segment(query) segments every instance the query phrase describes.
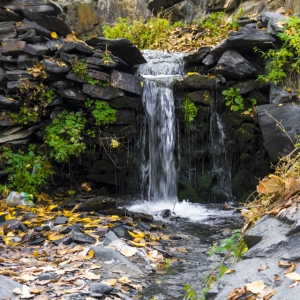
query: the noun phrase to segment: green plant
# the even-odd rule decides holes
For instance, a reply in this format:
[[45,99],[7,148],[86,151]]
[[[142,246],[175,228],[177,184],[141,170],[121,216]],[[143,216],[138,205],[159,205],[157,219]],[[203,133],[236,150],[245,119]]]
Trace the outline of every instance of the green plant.
[[34,194],[38,192],[39,187],[45,185],[47,181],[52,175],[54,173],[48,160],[47,156],[40,151],[37,151],[35,145],[29,145],[27,152],[20,150],[14,152],[11,148],[5,147],[3,152],[1,155],[1,159],[4,160],[6,165],[5,170],[8,174],[8,178],[9,182],[8,187],[17,189],[18,191],[22,191]]
[[258,80],[268,83],[269,81],[273,81],[276,84],[283,81],[284,78],[288,76],[288,73],[296,72],[296,73],[300,74],[300,16],[292,16],[285,22],[283,28],[283,32],[278,34],[279,39],[282,41],[282,46],[278,49],[270,49],[266,52],[254,46],[254,52],[259,52],[264,59],[270,60],[266,66],[267,75],[258,75]]
[[128,18],[120,18],[118,24],[111,27],[107,25],[103,26],[103,33],[104,37],[113,39],[118,38],[126,38],[132,41],[138,48],[142,49],[153,48],[155,44],[159,43],[162,39],[167,39],[168,35],[168,30],[183,25],[182,23],[174,23],[172,26],[167,19],[162,19],[154,17],[147,21],[148,22],[143,22],[142,18],[136,21],[131,22]]
[[224,21],[225,13],[223,12],[214,12],[210,14],[208,18],[200,20],[200,26],[204,29],[205,29],[207,33],[213,36],[217,36],[221,34],[224,30],[228,31],[228,27],[229,25]]
[[39,114],[37,111],[37,110],[25,107],[21,107],[19,111],[19,113],[9,113],[9,116],[13,122],[14,123],[18,123],[28,125],[26,124],[35,123],[39,120]]
[[186,299],[195,300],[197,299],[197,294],[195,290],[193,289],[192,289],[191,285],[187,283],[184,287],[183,289],[186,291]]
[[48,104],[49,104],[55,99],[56,95],[56,93],[51,89],[45,89],[43,90],[42,90],[40,94],[40,98],[41,102]]
[[95,121],[95,125],[100,126],[106,126],[115,122],[116,120],[116,110],[110,107],[108,103],[104,101],[95,100],[95,101],[88,98],[86,101],[86,107],[92,109],[92,115]]
[[171,267],[171,259],[170,258],[166,258],[165,257],[164,262],[165,269],[167,269]]
[[244,105],[242,96],[240,94],[240,90],[232,87],[231,87],[228,89],[223,91],[222,94],[224,95],[225,99],[225,104],[226,106],[230,106],[230,110],[236,111],[243,110],[244,110]]
[[86,118],[79,112],[76,113],[64,111],[57,116],[57,118],[53,119],[51,124],[45,128],[46,132],[45,137],[45,143],[49,145],[51,149],[50,156],[54,158],[58,162],[69,162],[69,155],[74,155],[77,157],[85,151],[86,147],[85,143],[81,141],[83,140],[82,133],[84,129],[86,121]]
[[257,108],[256,103],[257,105],[257,100],[253,98],[251,100],[252,107],[247,109],[249,110],[247,111],[252,112],[253,110],[253,106],[256,110]]
[[184,120],[187,127],[190,127],[194,120],[197,114],[198,110],[194,103],[187,97],[184,101],[182,107],[183,107],[184,115]]
[[231,29],[236,30],[240,29],[240,25],[238,24],[238,20],[240,20],[240,18],[244,15],[245,11],[243,8],[240,8],[240,9],[234,16],[231,23],[230,24]]

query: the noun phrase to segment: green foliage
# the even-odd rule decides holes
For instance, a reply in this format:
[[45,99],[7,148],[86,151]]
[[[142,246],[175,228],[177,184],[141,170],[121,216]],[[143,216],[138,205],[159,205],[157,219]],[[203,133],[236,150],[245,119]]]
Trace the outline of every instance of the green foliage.
[[240,25],[238,24],[238,20],[244,15],[245,11],[243,8],[240,8],[240,9],[234,16],[230,25],[231,29],[235,30],[239,30],[240,29]]
[[26,125],[32,123],[36,123],[39,119],[39,114],[36,110],[29,108],[25,107],[21,107],[19,111],[19,113],[9,113],[9,115],[13,123],[21,124],[25,124]]
[[111,39],[120,38],[126,38],[132,41],[138,48],[143,49],[153,48],[154,45],[162,40],[167,38],[168,34],[167,30],[178,27],[184,25],[181,23],[174,23],[172,26],[167,19],[162,19],[154,17],[147,21],[148,22],[143,22],[142,18],[139,20],[131,22],[128,18],[120,18],[118,24],[111,27],[107,25],[103,26],[103,34],[105,38],[113,38]]
[[108,103],[104,101],[95,100],[95,101],[88,98],[86,101],[86,107],[92,109],[92,115],[95,121],[95,125],[100,126],[106,126],[115,122],[116,120],[116,110],[110,107]]
[[270,61],[266,67],[267,75],[258,75],[258,80],[268,83],[270,81],[272,81],[276,84],[283,81],[289,72],[295,72],[300,74],[300,16],[292,16],[283,26],[284,31],[278,34],[278,36],[282,42],[282,46],[278,49],[270,49],[266,52],[261,50],[256,47],[254,48],[254,52],[259,52],[264,59],[269,59]]
[[225,99],[225,104],[226,106],[230,106],[230,110],[236,111],[243,110],[244,110],[244,105],[242,96],[240,95],[240,91],[238,88],[236,89],[232,87],[231,87],[228,89],[223,91],[222,94],[224,95]]
[[257,105],[257,100],[253,98],[251,100],[252,108],[248,108],[248,111],[251,112],[253,111],[253,107],[256,109],[257,108],[256,103]]
[[186,291],[186,299],[195,300],[197,299],[197,295],[196,291],[192,289],[191,285],[187,283],[184,287],[183,289]]
[[29,145],[27,152],[20,150],[15,152],[11,149],[7,147],[4,148],[4,152],[1,155],[1,160],[4,160],[6,164],[5,170],[8,174],[9,188],[15,189],[20,192],[22,191],[34,194],[38,192],[39,187],[45,185],[47,181],[51,176],[54,173],[48,160],[46,155],[41,152],[36,150],[36,145]]
[[213,36],[217,36],[223,33],[224,30],[228,31],[228,27],[229,25],[224,21],[225,13],[223,12],[214,12],[210,14],[208,18],[204,19],[201,19],[200,22],[199,21],[201,27],[206,30],[209,34]]
[[49,145],[51,149],[50,156],[54,158],[58,162],[68,162],[70,155],[74,155],[77,157],[85,151],[86,147],[85,143],[81,141],[83,140],[82,133],[85,127],[86,119],[81,113],[70,113],[65,110],[56,117],[51,124],[46,127],[45,143]]
[[190,127],[192,123],[193,123],[198,111],[198,110],[194,103],[187,97],[184,101],[183,103],[184,119],[185,123],[187,127]]
[[46,103],[49,104],[54,100],[56,96],[55,92],[51,89],[43,89],[45,90],[41,91],[40,95],[40,99],[41,101]]

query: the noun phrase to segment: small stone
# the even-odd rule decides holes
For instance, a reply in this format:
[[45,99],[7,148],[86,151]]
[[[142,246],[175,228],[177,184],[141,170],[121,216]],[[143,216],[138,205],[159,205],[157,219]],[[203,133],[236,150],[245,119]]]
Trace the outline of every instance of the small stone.
[[65,224],[68,222],[68,218],[63,216],[59,216],[55,219],[54,224],[54,225]]
[[17,61],[18,69],[23,70],[27,70],[25,69],[30,68],[32,67],[38,63],[38,58],[34,56],[32,56],[28,54],[20,54],[18,58],[18,63]]
[[73,240],[73,241],[81,243],[85,243],[92,244],[96,242],[96,240],[95,238],[83,233],[80,229],[76,228],[74,228],[73,227],[71,236]]
[[35,245],[39,245],[44,243],[45,239],[44,237],[38,237],[40,238],[36,238],[35,240],[29,242],[29,245],[33,245],[31,246]]
[[3,41],[1,42],[2,50],[2,54],[7,55],[16,55],[22,53],[26,45],[26,42],[22,41],[12,40],[6,40],[8,41]]
[[85,285],[85,281],[80,279],[77,279],[74,283],[75,285],[81,287],[79,286],[84,286]]
[[41,281],[54,279],[58,276],[57,275],[56,273],[45,273],[40,275],[39,275],[37,279],[37,280]]
[[45,226],[41,226],[34,228],[34,230],[35,232],[48,231],[52,230],[50,229],[52,228],[48,225],[43,225]]
[[28,44],[24,47],[23,51],[32,55],[38,56],[42,56],[47,54],[49,51],[48,47],[38,44]]
[[90,296],[93,297],[99,297],[102,293],[107,294],[109,294],[113,289],[113,287],[107,284],[101,283],[92,283],[90,286]]
[[65,64],[61,65],[48,59],[43,59],[45,71],[49,72],[58,73],[68,73],[71,68],[70,66]]

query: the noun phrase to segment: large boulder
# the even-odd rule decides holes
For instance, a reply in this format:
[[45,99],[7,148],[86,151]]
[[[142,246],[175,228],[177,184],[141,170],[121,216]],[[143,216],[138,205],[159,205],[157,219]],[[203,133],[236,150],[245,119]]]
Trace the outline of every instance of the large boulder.
[[298,135],[300,134],[300,107],[289,103],[281,106],[273,104],[262,105],[258,107],[258,118],[264,141],[264,146],[272,160],[276,161],[285,154],[289,152],[294,149],[294,144]]

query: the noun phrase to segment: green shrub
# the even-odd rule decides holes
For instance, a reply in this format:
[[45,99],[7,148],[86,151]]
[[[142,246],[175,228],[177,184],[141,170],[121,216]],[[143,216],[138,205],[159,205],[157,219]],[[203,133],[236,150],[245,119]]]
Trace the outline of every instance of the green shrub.
[[111,27],[107,25],[103,26],[103,34],[105,38],[109,38],[113,39],[118,38],[126,38],[132,41],[138,48],[143,49],[151,48],[155,44],[168,37],[168,30],[183,25],[182,23],[174,23],[172,26],[169,21],[165,19],[155,18],[151,18],[148,22],[143,22],[142,19],[135,21],[131,22],[128,18],[120,18],[118,24]]
[[0,155],[2,161],[4,161],[6,165],[5,170],[8,174],[8,178],[9,182],[8,187],[12,189],[15,189],[20,192],[26,192],[34,194],[38,192],[39,187],[45,185],[47,181],[52,175],[54,173],[48,160],[47,156],[40,151],[36,151],[36,145],[29,145],[27,152],[20,150],[15,152],[11,149],[7,147],[4,148],[4,152]]
[[194,103],[188,98],[186,98],[183,103],[184,119],[185,123],[187,127],[191,126],[192,122],[193,123],[198,111],[198,110]]
[[266,52],[262,51],[255,46],[254,51],[260,53],[264,59],[269,59],[270,61],[266,67],[267,74],[258,76],[258,80],[268,83],[269,81],[273,81],[276,84],[283,81],[284,78],[287,77],[287,73],[295,72],[300,74],[300,17],[296,16],[293,16],[284,24],[283,29],[284,29],[283,33],[279,33],[278,36],[282,42],[282,46],[278,49],[270,49]]
[[244,110],[244,105],[242,96],[240,95],[240,91],[238,88],[236,89],[232,87],[231,87],[228,89],[223,91],[222,94],[224,95],[225,99],[225,104],[226,106],[230,106],[230,110],[236,111],[243,110]]
[[46,126],[45,143],[49,145],[51,149],[50,156],[54,158],[58,162],[69,162],[69,156],[74,155],[77,157],[85,151],[86,147],[85,143],[81,141],[83,139],[82,135],[86,122],[86,118],[79,112],[76,113],[64,111],[58,115],[58,117],[52,120],[52,124]]
[[39,118],[39,114],[37,110],[30,108],[25,107],[21,107],[18,113],[8,113],[9,116],[13,122],[14,123],[28,125],[26,124],[34,123],[38,122]]

